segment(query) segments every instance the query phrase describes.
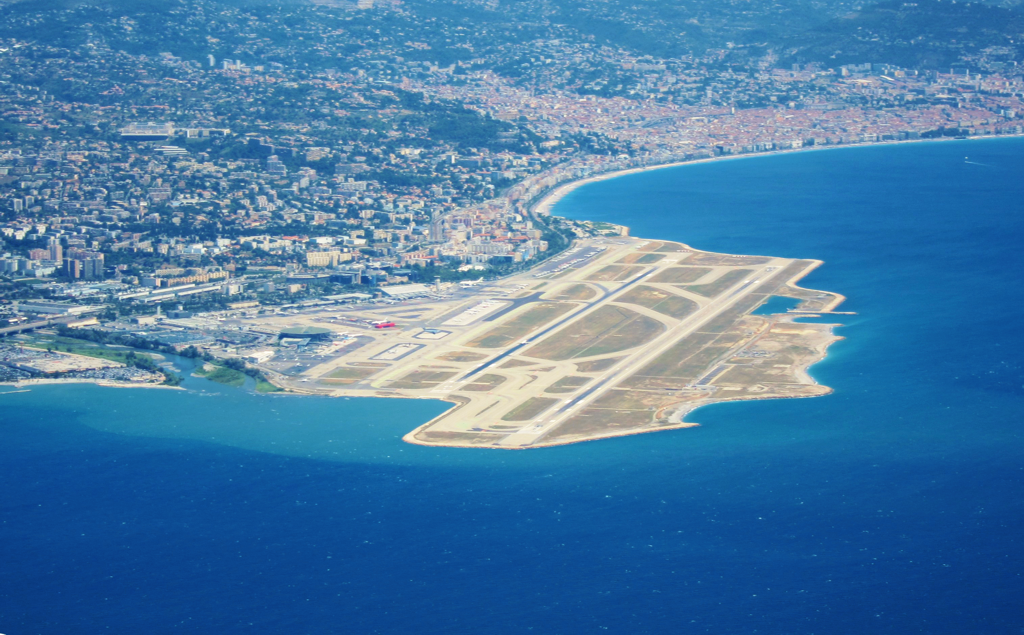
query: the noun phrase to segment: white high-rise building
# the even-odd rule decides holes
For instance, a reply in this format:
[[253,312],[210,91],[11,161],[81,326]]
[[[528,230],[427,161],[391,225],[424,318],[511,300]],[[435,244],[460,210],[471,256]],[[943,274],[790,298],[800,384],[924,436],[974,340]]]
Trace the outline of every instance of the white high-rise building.
[[62,247],[58,239],[52,237],[48,242],[49,260],[57,261],[61,261],[63,257]]

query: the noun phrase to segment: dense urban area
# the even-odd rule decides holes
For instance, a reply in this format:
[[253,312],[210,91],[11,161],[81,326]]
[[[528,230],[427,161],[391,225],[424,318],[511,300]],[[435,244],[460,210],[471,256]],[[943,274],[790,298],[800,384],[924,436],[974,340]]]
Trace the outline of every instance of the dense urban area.
[[[1022,134],[1024,83],[1020,67],[1024,12],[995,4],[810,2],[787,8],[764,2],[665,4],[474,1],[325,0],[279,5],[188,0],[165,3],[14,3],[0,7],[0,332],[7,336],[42,329],[52,334],[38,351],[0,350],[1,380],[49,373],[26,357],[59,355],[62,341],[122,337],[132,347],[191,353],[277,345],[276,334],[210,328],[225,317],[286,312],[339,303],[380,303],[415,297],[441,297],[479,281],[522,271],[568,248],[576,237],[624,232],[623,228],[552,217],[534,205],[558,185],[617,170],[741,154],[935,138]],[[174,383],[137,359],[120,359],[117,366],[60,371]],[[265,384],[261,373],[238,363],[233,370]]]

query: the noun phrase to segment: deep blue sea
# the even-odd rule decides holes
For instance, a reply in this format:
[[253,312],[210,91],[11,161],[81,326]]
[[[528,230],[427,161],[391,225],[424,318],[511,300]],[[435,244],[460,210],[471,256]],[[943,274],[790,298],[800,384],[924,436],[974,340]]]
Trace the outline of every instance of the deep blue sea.
[[422,448],[401,443],[401,435],[446,408],[441,402],[261,396],[190,378],[187,391],[48,386],[0,396],[0,628],[6,635],[102,633],[630,633],[924,633],[1024,633],[1024,329],[1024,140],[1004,139],[844,149],[742,159],[661,170],[588,185],[558,203],[556,214],[628,224],[636,236],[679,240],[707,250],[820,259],[826,261],[804,284],[848,296],[841,340],[811,372],[836,393],[823,398],[716,405],[691,414],[698,428],[523,452]]

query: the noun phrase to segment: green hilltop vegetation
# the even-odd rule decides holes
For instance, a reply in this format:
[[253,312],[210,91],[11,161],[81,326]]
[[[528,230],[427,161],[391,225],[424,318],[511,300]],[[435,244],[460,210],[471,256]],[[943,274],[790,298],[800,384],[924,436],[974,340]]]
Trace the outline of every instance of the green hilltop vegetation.
[[[942,70],[987,47],[1010,47],[1013,58],[1020,58],[1024,16],[1020,2],[954,2],[950,0],[889,1],[863,6],[850,0],[737,1],[703,0],[519,0],[407,0],[395,10],[356,11],[318,6],[299,1],[239,0],[28,0],[0,6],[0,36],[35,41],[68,48],[98,43],[136,55],[168,50],[185,59],[234,56],[313,69],[334,68],[343,71],[364,64],[376,46],[400,53],[402,59],[444,65],[483,59],[511,45],[554,39],[569,43],[606,45],[653,57],[685,57],[718,48],[727,51],[720,63],[731,65],[773,51],[782,53],[781,62],[818,62],[828,65],[873,62]],[[470,115],[449,107],[428,124],[439,138],[461,140],[474,147],[491,147],[500,122],[469,121]],[[345,34],[316,46],[293,46],[294,29],[315,22]],[[531,62],[513,55],[484,63],[512,76]],[[109,19],[118,16],[130,19],[130,23]],[[391,43],[388,34],[400,36]]]
[[866,7],[861,11],[833,19],[806,32],[784,38],[782,42],[791,46],[790,59],[795,62],[820,62],[830,67],[851,63],[884,62],[907,68],[921,68],[948,71],[951,66],[961,65],[966,57],[990,47],[1006,47],[1013,57],[1019,58],[1024,50],[1024,13],[1019,9],[1010,9],[977,3],[953,2],[949,0],[919,0],[913,3],[895,0]]

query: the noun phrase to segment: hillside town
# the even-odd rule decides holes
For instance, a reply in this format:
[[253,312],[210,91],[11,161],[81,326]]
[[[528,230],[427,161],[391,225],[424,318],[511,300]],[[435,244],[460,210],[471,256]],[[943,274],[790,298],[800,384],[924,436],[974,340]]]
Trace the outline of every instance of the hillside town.
[[[617,170],[741,154],[935,138],[1022,134],[1024,83],[1009,50],[989,46],[955,69],[911,69],[875,62],[828,67],[817,62],[784,66],[774,51],[735,64],[735,47],[660,58],[542,28],[531,41],[502,37],[494,31],[467,32],[442,21],[418,27],[394,4],[307,9],[303,23],[282,14],[255,15],[201,0],[166,16],[163,26],[205,34],[206,47],[181,49],[167,36],[164,50],[138,51],[144,28],[133,18],[104,15],[105,27],[93,26],[86,43],[9,38],[0,43],[0,277],[0,327],[57,314],[123,317],[173,311],[198,312],[257,306],[283,306],[330,297],[385,297],[399,295],[402,284],[424,289],[517,271],[565,249],[575,236],[610,230],[536,213],[534,204],[561,184]],[[201,22],[202,15],[246,16],[249,33],[224,58],[226,27]],[[432,45],[442,34],[461,43],[461,55],[451,61]],[[380,31],[385,20],[406,25]]]

